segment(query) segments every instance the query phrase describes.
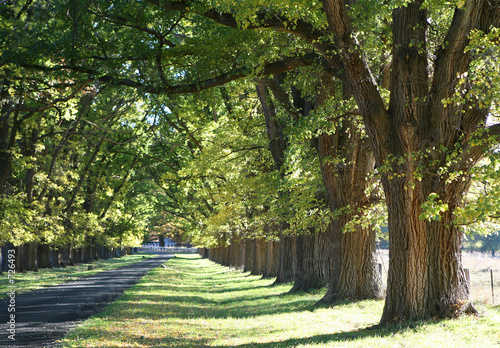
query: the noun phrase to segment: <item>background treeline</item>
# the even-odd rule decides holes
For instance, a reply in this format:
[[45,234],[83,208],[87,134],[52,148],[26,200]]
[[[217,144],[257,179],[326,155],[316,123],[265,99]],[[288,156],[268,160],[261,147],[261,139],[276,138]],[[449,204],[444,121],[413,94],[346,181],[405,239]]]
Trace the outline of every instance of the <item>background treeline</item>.
[[145,184],[131,185],[137,178],[141,149],[144,145],[144,135],[148,128],[137,109],[137,99],[124,91],[111,90],[96,84],[78,84],[64,79],[53,83],[41,80],[34,83],[34,76],[24,76],[16,75],[15,82],[9,81],[5,75],[1,91],[4,102],[1,121],[1,215],[0,237],[3,241],[2,254],[6,255],[9,248],[16,248],[18,271],[90,261],[97,258],[124,255],[126,248],[141,243],[145,224],[144,211],[148,209],[141,201],[146,192]]

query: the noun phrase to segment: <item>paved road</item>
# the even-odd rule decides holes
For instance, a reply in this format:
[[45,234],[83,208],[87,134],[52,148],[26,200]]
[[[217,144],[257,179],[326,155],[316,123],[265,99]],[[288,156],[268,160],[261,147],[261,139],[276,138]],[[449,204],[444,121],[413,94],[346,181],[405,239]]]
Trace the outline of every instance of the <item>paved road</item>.
[[56,340],[60,339],[73,327],[79,322],[100,311],[124,291],[136,283],[151,269],[159,266],[173,256],[166,254],[161,254],[156,257],[128,266],[112,270],[107,270],[85,278],[51,287],[17,295],[13,299],[15,303],[15,341],[8,338],[14,331],[8,331],[11,327],[10,316],[14,312],[9,312],[10,298],[0,300],[0,347],[53,347]]

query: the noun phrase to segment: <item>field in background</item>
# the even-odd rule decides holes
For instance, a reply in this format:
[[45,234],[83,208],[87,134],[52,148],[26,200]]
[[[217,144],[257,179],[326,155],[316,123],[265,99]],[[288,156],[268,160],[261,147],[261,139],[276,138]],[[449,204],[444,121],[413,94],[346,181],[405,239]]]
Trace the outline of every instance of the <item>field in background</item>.
[[[495,302],[496,305],[500,304],[500,256],[491,257],[491,254],[476,253],[463,252],[462,256],[462,260],[464,268],[468,268],[470,273],[471,289],[470,299],[475,303],[486,304],[493,304],[492,300],[491,281],[491,275],[490,270],[493,270]],[[388,250],[384,249],[378,249],[377,251],[379,263],[382,263],[382,272],[384,287],[387,285],[388,256]]]

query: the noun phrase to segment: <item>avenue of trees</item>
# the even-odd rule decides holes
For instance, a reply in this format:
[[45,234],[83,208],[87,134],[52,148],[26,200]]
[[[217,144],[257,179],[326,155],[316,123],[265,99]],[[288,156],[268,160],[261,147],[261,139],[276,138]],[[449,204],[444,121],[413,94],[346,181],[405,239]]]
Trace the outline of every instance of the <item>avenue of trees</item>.
[[390,261],[382,324],[400,320],[455,316],[473,310],[468,301],[469,290],[461,262],[462,238],[469,231],[491,234],[500,215],[499,160],[498,156],[500,75],[500,1],[496,0],[387,0],[188,1],[138,0],[0,0],[0,102],[0,245],[18,248],[26,257],[21,270],[51,264],[50,255],[68,262],[104,256],[102,251],[138,245],[147,230],[173,230],[201,248],[201,254],[221,263],[294,284],[292,291],[329,287],[321,302],[384,297],[376,261],[376,235],[381,226],[387,226]]

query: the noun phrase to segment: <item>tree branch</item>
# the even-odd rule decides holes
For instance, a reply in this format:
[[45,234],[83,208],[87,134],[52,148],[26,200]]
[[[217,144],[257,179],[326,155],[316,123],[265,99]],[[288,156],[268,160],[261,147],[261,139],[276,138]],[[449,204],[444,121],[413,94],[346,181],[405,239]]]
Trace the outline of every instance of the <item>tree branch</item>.
[[489,143],[491,138],[495,138],[494,142],[500,145],[500,123],[486,128],[486,130],[482,134],[472,139],[474,140],[471,144],[470,140],[464,147],[464,149],[457,158],[455,162],[456,164],[450,168],[450,172],[462,171],[466,171],[473,167],[481,159],[485,156],[485,152],[490,148]]
[[500,22],[500,8],[498,1],[480,0],[468,0],[463,9],[456,8],[453,17],[452,22],[449,28],[442,47],[436,52],[436,56],[433,81],[430,92],[432,98],[432,121],[429,127],[431,130],[440,131],[439,138],[439,142],[443,143],[447,136],[461,125],[462,119],[459,112],[452,107],[443,105],[442,101],[452,98],[455,92],[459,79],[468,71],[472,58],[469,52],[464,53],[469,41],[468,36],[472,30],[478,29],[488,33],[492,26],[499,26]]
[[346,82],[356,101],[363,118],[366,129],[369,134],[375,154],[378,163],[382,163],[391,151],[388,147],[391,142],[389,140],[391,127],[389,115],[387,111],[379,91],[377,85],[366,60],[361,53],[358,43],[355,41],[347,12],[347,8],[344,0],[323,0],[323,8],[326,15],[330,28],[335,35],[335,44],[340,50],[340,54],[343,66],[346,72],[344,82]]
[[[321,40],[328,37],[328,33],[316,28],[302,19],[292,20],[281,14],[266,11],[256,12],[256,17],[254,21],[249,23],[245,23],[244,29],[256,29],[260,28],[264,29],[268,28],[280,32],[284,32],[292,34],[304,40],[313,46],[329,63],[337,72],[344,70],[339,56],[333,53],[336,49],[335,45],[332,45],[330,40]],[[202,11],[196,10],[197,2],[188,0],[175,1],[147,0],[146,1],[165,10],[170,10],[195,13],[222,25],[233,28],[240,28],[240,24],[236,19],[235,15],[231,13],[223,12],[213,8]]]
[[160,87],[153,86],[129,79],[119,79],[108,75],[97,78],[99,81],[112,83],[117,85],[121,85],[140,89],[147,93],[154,94],[166,94],[170,95],[174,94],[195,93],[208,89],[226,84],[229,82],[249,76],[256,72],[259,75],[270,75],[294,69],[299,67],[312,65],[317,56],[316,54],[308,54],[302,57],[290,57],[286,58],[281,61],[267,64],[259,71],[246,67],[240,68],[224,74],[195,83],[183,85],[164,86]]
[[17,107],[10,110],[9,111],[9,112],[18,111],[22,111],[31,112],[31,113],[43,111],[50,108],[54,107],[57,103],[65,102],[71,99],[86,86],[91,82],[95,80],[93,79],[89,79],[85,81],[78,87],[69,95],[67,97],[61,98],[57,98],[48,104],[45,105],[37,108]]

